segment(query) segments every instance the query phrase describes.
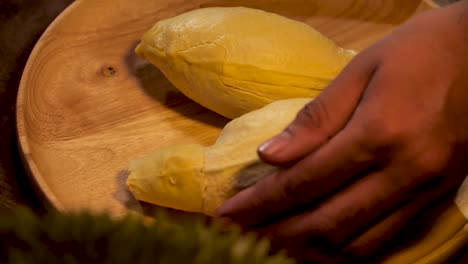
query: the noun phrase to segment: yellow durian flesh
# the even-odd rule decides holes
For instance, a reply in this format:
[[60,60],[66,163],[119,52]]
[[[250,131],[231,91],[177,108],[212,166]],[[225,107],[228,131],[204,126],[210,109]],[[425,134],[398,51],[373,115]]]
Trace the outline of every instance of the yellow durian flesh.
[[143,158],[134,162],[130,168],[130,174],[127,182],[127,186],[137,199],[152,203],[161,206],[192,212],[199,212],[209,215],[213,215],[215,210],[227,199],[238,191],[249,186],[264,177],[278,170],[279,168],[261,162],[257,154],[257,148],[259,144],[283,130],[294,118],[299,111],[311,98],[297,98],[276,101],[262,108],[246,114],[229,122],[225,127],[214,144],[208,147],[194,144],[190,145],[178,145],[163,147]]
[[241,7],[214,7],[195,10],[158,22],[145,34],[136,49],[137,54],[157,66],[177,89],[196,102],[228,118],[233,118],[262,107],[275,100],[290,98],[307,97],[314,98],[337,75],[353,56],[355,52],[341,48],[308,25],[279,15],[260,10]]
[[182,204],[185,211],[200,211],[202,207],[202,189],[201,185],[203,174],[202,170],[204,165],[204,148],[196,144],[191,145],[177,145],[164,147],[141,159],[131,162],[129,167],[130,173],[126,183],[129,189],[137,199],[150,203],[172,208],[177,208]]

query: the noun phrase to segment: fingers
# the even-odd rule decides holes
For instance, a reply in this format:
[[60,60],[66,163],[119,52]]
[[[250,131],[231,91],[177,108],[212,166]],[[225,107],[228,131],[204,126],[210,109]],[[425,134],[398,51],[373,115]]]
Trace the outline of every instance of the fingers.
[[296,160],[313,151],[343,128],[351,116],[359,101],[361,94],[369,81],[377,64],[373,56],[367,52],[365,56],[361,54],[357,55],[332,83],[316,98],[305,106],[297,115],[294,121],[280,134],[262,144],[258,150],[259,155],[264,161],[274,164],[285,164]]
[[[269,226],[259,228],[258,232],[268,235],[276,243],[292,252],[292,254],[305,258],[310,261],[328,262],[332,263],[355,258],[368,260],[373,257],[377,257],[389,250],[388,245],[408,226],[412,219],[416,219],[424,208],[431,204],[430,210],[434,209],[434,205],[448,194],[455,190],[454,186],[447,181],[442,183],[438,188],[434,186],[429,189],[410,186],[401,190],[390,186],[388,180],[392,178],[388,176],[392,171],[388,170],[383,172],[377,172],[348,188],[343,194],[324,202],[317,210],[296,215]],[[406,196],[408,189],[416,190],[410,196]]]
[[[416,196],[412,200],[393,212],[369,229],[361,234],[346,245],[343,249],[344,254],[349,256],[356,257],[381,256],[388,253],[394,249],[396,240],[401,241],[410,241],[412,237],[418,233],[414,231],[413,223],[415,219],[420,218],[422,213],[433,216],[446,207],[447,202],[452,203],[453,199],[452,192],[457,190],[449,185],[444,185],[443,188],[439,188],[421,193]],[[426,217],[425,222],[429,222]],[[408,230],[409,227],[413,230]],[[400,238],[405,238],[404,240]]]
[[298,239],[311,237],[320,239],[325,243],[333,245],[342,245],[357,234],[382,216],[410,198],[407,194],[411,186],[401,186],[393,184],[392,180],[396,173],[401,173],[401,168],[391,167],[385,170],[373,173],[362,179],[354,183],[349,187],[321,203],[319,207],[314,210],[299,214],[272,225],[272,236],[281,239]]
[[372,152],[367,150],[363,143],[358,143],[366,140],[357,125],[356,129],[351,127],[344,130],[338,134],[327,144],[314,153],[308,156],[290,168],[277,174],[266,177],[253,186],[242,191],[222,205],[217,211],[217,215],[231,218],[243,225],[255,225],[274,218],[291,210],[311,206],[316,200],[340,188],[350,181],[354,176],[369,168],[373,163],[375,158]]
[[350,255],[353,257],[363,257],[374,256],[381,250],[383,245],[390,244],[390,241],[414,218],[415,218],[424,205],[428,202],[422,199],[416,199],[415,201],[411,201],[389,215],[381,221],[355,239],[344,248],[344,253]]
[[[433,191],[423,193],[386,215],[374,225],[369,225],[369,229],[365,230],[347,243],[346,246],[327,244],[323,242],[314,244],[308,243],[303,239],[298,239],[293,237],[273,239],[273,244],[280,248],[286,249],[291,255],[303,260],[321,263],[378,263],[382,257],[394,250],[396,241],[408,241],[408,239],[404,240],[399,239],[403,236],[401,232],[405,232],[404,237],[408,237],[407,233],[415,233],[407,229],[412,226],[413,220],[420,217],[421,211],[432,216],[436,212],[440,211],[440,206],[433,208],[435,204],[441,204],[440,196],[444,196],[442,201],[445,205],[447,199],[448,201],[454,197],[445,195],[451,190],[444,188]],[[309,241],[314,239],[308,238]]]

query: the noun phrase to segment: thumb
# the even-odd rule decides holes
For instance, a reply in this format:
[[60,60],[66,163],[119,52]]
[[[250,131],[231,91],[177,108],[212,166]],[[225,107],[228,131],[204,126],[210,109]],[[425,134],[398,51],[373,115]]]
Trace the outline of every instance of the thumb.
[[268,163],[283,165],[299,159],[315,150],[332,137],[346,125],[358,103],[364,90],[372,76],[377,66],[377,61],[371,52],[367,51],[357,55],[330,84],[320,95],[310,102],[299,111],[294,121],[278,135],[260,145],[258,149],[258,153],[261,159]]

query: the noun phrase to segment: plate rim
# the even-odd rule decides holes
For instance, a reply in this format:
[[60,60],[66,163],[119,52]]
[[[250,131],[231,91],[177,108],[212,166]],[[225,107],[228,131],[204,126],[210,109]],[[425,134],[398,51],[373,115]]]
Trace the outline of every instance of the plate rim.
[[32,183],[33,188],[43,201],[45,201],[46,206],[51,206],[60,211],[66,211],[66,209],[46,182],[43,174],[32,157],[28,138],[25,126],[25,119],[24,111],[26,86],[27,80],[30,75],[38,54],[43,48],[44,43],[42,40],[49,35],[52,29],[81,3],[83,1],[74,1],[66,7],[64,9],[47,27],[36,42],[32,50],[24,67],[19,84],[16,102],[16,130],[18,147],[22,162],[28,178]]

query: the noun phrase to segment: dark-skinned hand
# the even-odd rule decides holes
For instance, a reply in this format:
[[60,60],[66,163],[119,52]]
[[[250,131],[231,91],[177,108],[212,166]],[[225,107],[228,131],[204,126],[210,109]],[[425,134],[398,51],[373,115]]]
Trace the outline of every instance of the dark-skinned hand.
[[390,35],[358,54],[325,90],[299,112],[295,120],[281,133],[259,147],[259,156],[267,163],[283,166],[283,170],[238,193],[218,209],[217,215],[237,222],[246,228],[256,230],[271,237],[276,245],[285,248],[293,255],[305,260],[329,263],[346,261],[351,257],[361,257],[375,255],[388,240],[396,236],[416,214],[439,198],[457,189],[468,172],[468,0],[426,12],[407,21]]

